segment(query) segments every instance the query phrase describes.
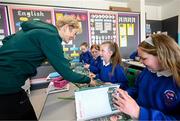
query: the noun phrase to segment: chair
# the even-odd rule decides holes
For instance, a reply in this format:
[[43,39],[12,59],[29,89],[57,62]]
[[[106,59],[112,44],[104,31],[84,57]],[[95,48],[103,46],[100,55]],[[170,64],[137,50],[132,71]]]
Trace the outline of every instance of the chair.
[[134,85],[135,81],[137,77],[141,72],[141,70],[134,69],[132,68],[126,68],[125,71],[127,78],[129,82],[128,83],[129,87],[135,86]]
[[30,93],[30,87],[31,87],[29,78],[24,82],[26,83],[22,86],[22,90],[23,89],[27,92],[28,92],[29,95]]

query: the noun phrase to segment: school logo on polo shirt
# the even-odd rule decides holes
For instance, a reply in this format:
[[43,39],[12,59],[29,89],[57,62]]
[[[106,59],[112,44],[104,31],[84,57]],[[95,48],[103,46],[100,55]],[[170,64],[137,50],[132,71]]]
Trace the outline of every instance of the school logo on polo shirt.
[[164,96],[165,104],[168,106],[172,105],[177,99],[177,97],[176,93],[172,90],[167,90],[164,92]]

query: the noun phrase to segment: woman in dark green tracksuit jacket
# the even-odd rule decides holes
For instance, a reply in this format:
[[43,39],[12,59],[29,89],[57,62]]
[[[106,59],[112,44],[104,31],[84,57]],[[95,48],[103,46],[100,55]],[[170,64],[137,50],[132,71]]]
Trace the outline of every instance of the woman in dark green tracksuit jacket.
[[31,104],[26,94],[22,89],[21,86],[23,86],[27,78],[36,75],[36,68],[41,65],[41,64],[46,58],[60,75],[61,75],[66,79],[72,82],[83,83],[93,83],[89,77],[78,74],[73,72],[69,67],[69,63],[64,57],[63,52],[62,41],[67,43],[71,40],[74,40],[75,36],[79,29],[78,21],[73,18],[69,16],[63,16],[57,23],[57,29],[55,26],[39,21],[31,21],[25,22],[21,24],[22,30],[21,30],[14,34],[5,38],[3,41],[3,45],[0,49],[0,119],[21,119],[36,120],[35,114]]

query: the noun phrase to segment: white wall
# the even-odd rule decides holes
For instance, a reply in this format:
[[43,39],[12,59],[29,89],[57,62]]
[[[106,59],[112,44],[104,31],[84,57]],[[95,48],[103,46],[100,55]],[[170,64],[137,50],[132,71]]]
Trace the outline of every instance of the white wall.
[[109,9],[109,6],[116,6],[123,7],[127,7],[127,3],[114,1],[97,0],[0,0],[2,2],[20,3],[29,4],[47,5],[57,6],[72,7],[86,8],[99,9]]
[[146,36],[145,29],[146,24],[145,11],[145,0],[140,0],[140,12],[141,10],[140,22],[141,36],[141,41],[145,40]]
[[128,3],[128,7],[130,7],[132,11],[140,12],[140,41],[146,40],[145,39],[146,36],[145,31],[146,20],[145,17],[145,0],[136,0],[132,1],[134,0],[129,0]]
[[168,4],[163,5],[162,8],[162,19],[166,19],[177,15],[180,15],[180,5],[179,7],[180,3],[180,0],[174,0]]
[[161,16],[162,12],[162,7],[161,6],[157,6],[147,5],[145,6],[146,18],[148,20],[162,20],[162,14]]
[[164,4],[161,6],[146,5],[146,19],[149,20],[162,20],[176,16],[179,16],[178,21],[178,42],[180,46],[180,9],[179,4],[180,6],[180,0],[171,0],[171,2],[169,2],[166,4]]
[[132,1],[132,0],[128,2],[128,7],[132,9],[131,10],[136,12],[140,12],[141,11],[140,7],[141,9],[140,5],[140,1],[142,0],[136,0]]
[[180,5],[179,7],[180,3],[180,0],[173,0],[173,1],[168,4],[167,4],[163,6],[162,7],[162,19],[166,19],[174,16],[178,16],[178,42],[180,46]]

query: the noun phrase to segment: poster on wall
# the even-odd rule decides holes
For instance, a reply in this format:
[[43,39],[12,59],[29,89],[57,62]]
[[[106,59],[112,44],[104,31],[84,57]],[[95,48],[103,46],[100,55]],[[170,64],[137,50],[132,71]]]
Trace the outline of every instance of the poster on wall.
[[81,30],[80,33],[78,33],[74,41],[71,41],[71,42],[67,44],[63,43],[64,49],[64,53],[65,51],[66,56],[73,58],[75,62],[75,58],[77,62],[78,61],[79,61],[78,59],[80,51],[80,44],[84,42],[85,42],[89,43],[88,26],[88,16],[87,11],[82,11],[84,10],[78,11],[80,10],[67,9],[69,10],[61,9],[55,9],[54,13],[55,17],[55,21],[56,21],[61,17],[65,15],[70,15],[74,17],[78,20]]
[[118,29],[119,43],[120,49],[122,54],[123,54],[122,56],[126,58],[127,57],[128,59],[128,57],[132,52],[136,50],[138,45],[140,41],[139,38],[140,34],[139,23],[139,13],[119,13],[118,16]]
[[89,30],[90,40],[90,45],[95,44],[100,44],[105,41],[109,41],[118,42],[117,31],[117,14],[114,14],[106,12],[98,12],[100,13],[94,12],[89,12],[89,24],[90,32]]
[[0,47],[2,45],[2,41],[5,36],[9,35],[9,31],[7,17],[7,13],[6,6],[4,6],[0,5]]
[[10,20],[11,28],[11,33],[14,33],[20,30],[21,29],[20,24],[25,21],[34,20],[39,20],[49,23],[53,23],[54,25],[53,13],[53,9],[48,8],[34,7],[29,7],[31,6],[26,7],[22,6],[24,7],[19,6],[21,7],[14,6],[10,6],[9,9]]

